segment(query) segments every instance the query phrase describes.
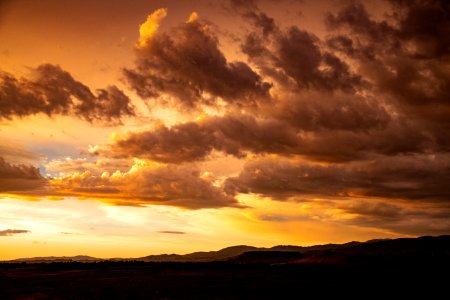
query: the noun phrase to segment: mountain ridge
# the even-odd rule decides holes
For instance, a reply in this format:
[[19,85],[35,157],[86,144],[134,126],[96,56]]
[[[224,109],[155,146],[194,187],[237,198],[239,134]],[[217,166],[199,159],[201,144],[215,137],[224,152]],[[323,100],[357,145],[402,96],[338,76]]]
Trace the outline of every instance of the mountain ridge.
[[[414,238],[382,239],[370,240],[363,242],[354,241],[341,244],[325,244],[309,246],[281,245],[277,245],[269,248],[244,245],[237,245],[228,247],[215,251],[201,251],[185,254],[167,254],[151,255],[135,258],[117,258],[103,259],[85,255],[69,256],[57,256],[41,257],[21,258],[1,262],[20,263],[40,263],[63,262],[101,262],[105,261],[114,262],[126,261],[147,262],[233,262],[242,262],[247,259],[250,261],[269,261],[271,257],[275,261],[279,261],[276,256],[287,258],[292,258],[297,257],[299,261],[308,262],[325,262],[340,261],[349,257],[368,256],[412,256],[427,253],[431,255],[446,255],[450,256],[450,235],[443,235],[439,236],[425,236]],[[282,254],[288,252],[294,252],[302,255]],[[266,252],[269,254],[257,254],[257,252]],[[242,255],[249,252],[251,254]]]

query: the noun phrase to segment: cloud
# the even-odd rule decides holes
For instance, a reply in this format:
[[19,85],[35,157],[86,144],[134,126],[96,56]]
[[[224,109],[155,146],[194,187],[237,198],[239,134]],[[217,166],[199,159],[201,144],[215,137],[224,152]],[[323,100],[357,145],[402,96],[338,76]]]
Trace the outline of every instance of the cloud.
[[62,197],[69,196],[102,200],[115,205],[134,206],[139,206],[147,204],[156,204],[174,206],[192,209],[230,207],[242,207],[236,199],[223,191],[221,186],[217,185],[212,177],[200,171],[197,167],[190,165],[163,165],[148,161],[137,160],[132,164],[119,160],[101,159],[95,162],[90,162],[83,159],[69,159],[53,161],[46,165],[49,172],[58,173],[56,177],[50,178],[45,178],[40,174],[39,169],[32,166],[20,164],[15,165],[7,163],[4,159],[0,157],[0,193],[23,195],[30,195],[55,199]]
[[113,173],[118,170],[123,172],[128,170],[132,167],[133,163],[127,160],[114,159],[106,158],[99,158],[94,161],[86,158],[75,158],[67,157],[63,159],[58,159],[52,160],[45,165],[45,169],[47,173],[53,174],[55,176],[64,176],[75,172],[82,173],[88,171],[96,175],[101,175],[104,171],[108,172]]
[[180,231],[158,231],[159,233],[172,234],[177,234],[175,235],[182,234],[186,234],[186,232]]
[[447,186],[450,179],[450,158],[448,154],[439,154],[427,155],[418,155],[381,156],[372,160],[338,164],[323,164],[283,159],[262,159],[247,163],[242,171],[238,176],[227,179],[224,190],[233,195],[239,193],[253,193],[279,200],[287,200],[305,197],[310,198],[319,197],[331,199],[364,198],[371,198],[400,199],[424,202],[435,202],[448,203],[450,196]]
[[2,136],[2,143],[0,146],[0,157],[3,157],[3,159],[11,163],[17,163],[21,164],[30,163],[34,163],[42,159],[42,155],[33,152],[26,149],[20,145]]
[[[414,27],[409,18],[429,19],[434,14],[444,28],[448,25],[439,12],[440,4],[425,6],[419,2],[409,5],[402,2],[393,4],[401,8],[401,14],[394,15],[395,26],[386,20],[374,21],[361,3],[352,4],[327,17],[328,24],[335,29],[325,43],[313,34],[297,27],[280,28],[273,19],[258,9],[253,12],[237,0],[230,4],[238,7],[242,16],[254,26],[243,42],[242,50],[265,77],[273,79],[277,84],[272,103],[261,103],[249,113],[241,114],[231,111],[219,117],[207,117],[201,122],[196,121],[124,135],[103,150],[103,154],[115,157],[141,157],[161,162],[180,163],[207,159],[214,149],[243,159],[248,153],[292,156],[299,155],[310,160],[326,162],[340,162],[371,159],[379,155],[407,155],[415,153],[448,152],[450,132],[447,120],[450,115],[450,107],[446,101],[450,77],[441,51],[432,58],[418,55],[410,47],[417,39],[413,34],[422,35],[421,29]],[[151,42],[142,49],[143,70],[151,70],[162,65],[167,69],[164,74],[181,74],[184,67],[177,59],[190,62],[184,55],[192,52],[184,33],[190,29],[201,35],[209,35],[208,24],[194,18],[191,22],[184,23],[169,33],[156,32],[152,35]],[[199,42],[196,50],[214,57],[223,57],[218,51],[216,37],[210,37],[208,47]],[[173,49],[187,49],[182,53],[171,55],[159,44],[159,40],[176,45]],[[142,76],[137,86],[153,89],[156,83]],[[185,87],[196,81],[196,72],[187,72],[191,81],[175,80]],[[388,37],[385,44],[378,42],[384,36]],[[179,97],[190,102],[191,96],[183,97]],[[202,62],[199,69],[210,65]],[[429,32],[438,30],[432,25]],[[212,61],[227,62],[224,58]],[[206,82],[211,79],[206,78],[199,81]],[[208,77],[215,72],[207,71]]]
[[[219,38],[213,24],[192,14],[187,21],[168,29],[161,25],[168,11],[163,8],[152,13],[140,27],[140,35],[135,48],[136,62],[124,70],[124,76],[130,87],[145,99],[181,109],[214,106],[216,115],[170,126],[160,125],[146,130],[117,134],[110,144],[94,149],[98,159],[63,159],[46,164],[47,171],[58,176],[50,180],[50,195],[73,196],[100,199],[119,205],[164,204],[194,209],[199,208],[239,207],[238,194],[255,194],[281,201],[319,201],[324,210],[337,210],[344,221],[358,226],[377,227],[404,233],[443,232],[449,228],[447,220],[450,195],[447,187],[450,177],[450,107],[449,38],[450,33],[449,8],[445,1],[390,1],[384,14],[372,15],[360,1],[347,2],[326,17],[328,30],[323,39],[303,27],[283,25],[257,7],[257,1],[227,1],[247,23],[247,33],[239,43],[247,62],[230,61],[221,50]],[[129,100],[117,89],[101,90],[94,93],[56,66],[44,65],[35,70],[34,77],[18,79],[4,73],[1,95],[11,95],[0,108],[2,118],[40,113],[77,115],[87,120],[117,120],[134,112]],[[217,151],[246,161],[239,175],[226,179],[223,186],[194,165],[196,161],[213,160]],[[295,221],[304,218],[274,213],[260,217],[268,221]],[[130,158],[144,159],[133,166]],[[438,225],[425,224],[427,220],[435,221]],[[18,166],[2,162],[12,169]]]
[[247,114],[227,114],[223,116],[215,116],[205,117],[200,120],[177,124],[170,127],[160,125],[151,130],[117,135],[110,145],[98,147],[94,153],[106,157],[122,158],[137,157],[168,163],[176,163],[206,160],[214,149],[239,158],[244,158],[251,154],[275,154],[289,156],[299,155],[315,161],[340,162],[367,159],[380,154],[391,155],[414,153],[427,153],[434,151],[445,151],[448,141],[437,139],[433,131],[399,117],[392,119],[382,106],[377,106],[376,102],[356,97],[344,98],[336,97],[328,100],[320,97],[311,97],[282,101],[270,109],[271,117],[263,119]]
[[6,230],[1,230],[0,232],[0,236],[11,236],[17,234],[25,233],[29,233],[31,231],[25,230],[12,229],[8,229]]
[[285,121],[296,128],[305,131],[319,131],[323,129],[333,130],[366,131],[371,129],[380,130],[386,128],[392,119],[383,102],[378,99],[367,96],[354,95],[342,93],[326,94],[319,92],[306,92],[298,93],[289,94],[280,99],[275,105],[270,107],[270,112],[275,118]]
[[450,213],[450,206],[443,204],[428,203],[424,205],[415,205],[415,203],[405,202],[390,203],[382,200],[374,201],[360,200],[362,201],[351,201],[347,203],[342,203],[336,206],[346,214],[352,215],[344,222],[348,224],[365,227],[380,228],[403,234],[424,235],[428,235],[432,234],[436,235],[447,234],[450,229],[450,222],[447,217]]
[[46,186],[47,180],[39,174],[39,169],[29,165],[19,164],[11,164],[7,162],[0,156],[0,193],[5,192],[11,193],[18,192],[20,193],[29,191],[38,190]]
[[83,159],[56,161],[47,164],[49,172],[58,173],[57,177],[45,178],[39,173],[39,169],[28,165],[16,165],[10,164],[0,157],[0,193],[46,197],[57,199],[68,196],[101,200],[115,205],[134,206],[141,206],[147,204],[155,204],[182,207],[189,209],[215,208],[226,207],[243,207],[234,197],[225,193],[212,177],[191,165],[163,165],[148,161],[137,160],[131,165],[119,160],[111,166],[113,160],[101,159],[94,163]]
[[[382,20],[374,20],[361,3],[353,3],[346,6],[337,13],[328,15],[327,20],[329,27],[333,29],[333,33],[328,40],[328,44],[337,51],[353,61],[360,71],[361,75],[370,83],[375,93],[387,96],[397,110],[416,119],[434,123],[438,126],[444,126],[448,129],[448,119],[450,115],[450,105],[448,101],[450,94],[450,81],[449,64],[450,42],[445,37],[450,34],[450,21],[448,17],[450,10],[447,1],[390,1],[392,6],[392,18]],[[383,43],[378,42],[383,39]]]
[[262,30],[263,36],[266,37],[270,34],[275,32],[278,29],[276,25],[275,20],[264,13],[262,12],[257,12],[250,10],[249,10],[243,14],[244,17],[250,20],[255,27],[263,29]]
[[163,125],[149,131],[129,133],[123,136],[117,136],[113,144],[99,149],[96,153],[104,156],[120,158],[129,157],[139,157],[161,162],[172,163],[188,162],[206,159],[213,149],[238,157],[244,157],[247,151],[255,153],[289,152],[287,149],[297,144],[295,133],[282,123],[275,120],[258,120],[249,115],[227,115],[223,117],[207,117],[197,122],[191,122],[175,125],[169,128]]
[[319,38],[310,32],[301,29],[294,25],[284,30],[277,27],[273,19],[261,12],[259,14],[249,11],[243,16],[256,26],[256,30],[249,33],[242,44],[242,50],[248,57],[249,61],[255,64],[263,74],[273,79],[286,88],[293,83],[297,88],[328,91],[340,90],[352,92],[363,84],[361,77],[351,71],[347,64],[331,52],[322,49]]
[[101,199],[116,205],[132,205],[157,204],[181,207],[191,209],[231,207],[241,207],[235,198],[224,193],[222,189],[216,186],[195,167],[183,165],[179,166],[171,165],[166,166],[142,161],[136,161],[132,168],[127,172],[116,171],[112,174],[105,172],[100,175],[96,175],[89,171],[81,173],[76,173],[63,177],[50,179],[50,186],[54,195],[84,197]]
[[174,98],[178,104],[185,108],[192,108],[199,104],[216,105],[219,98],[226,102],[245,106],[254,105],[258,101],[269,97],[270,84],[266,82],[244,62],[229,62],[219,48],[219,42],[208,23],[195,16],[166,32],[157,30],[159,23],[166,14],[167,10],[161,9],[152,13],[141,27],[141,36],[136,48],[137,59],[134,68],[124,68],[125,79],[129,84],[142,98],[155,100],[168,95]]
[[56,65],[47,64],[43,64],[32,70],[31,78],[16,78],[11,74],[4,72],[0,72],[0,118],[9,119],[13,117],[23,117],[40,113],[50,116],[58,114],[63,115],[69,115],[81,118],[91,122],[95,120],[108,121],[106,122],[118,121],[121,117],[134,115],[134,109],[130,102],[130,99],[120,90],[114,86],[110,86],[105,89],[99,89],[95,94],[86,86],[80,82],[75,80],[70,74]]
[[320,222],[342,226],[343,225],[369,228],[391,234],[412,235],[438,235],[447,234],[450,229],[450,221],[447,219],[450,212],[450,207],[442,203],[422,203],[390,199],[385,199],[373,198],[369,199],[349,198],[336,200],[310,199],[305,203],[300,204],[299,209],[286,213],[263,213],[254,215],[257,219],[266,222],[276,223],[293,222]]
[[140,35],[139,36],[138,47],[143,48],[147,46],[151,41],[158,29],[161,22],[167,15],[168,10],[166,8],[162,8],[155,11],[151,14],[150,14],[145,22],[140,26],[139,31]]
[[258,5],[259,0],[228,0],[230,1],[226,1],[226,3],[223,8],[233,11],[233,12],[237,10],[241,12],[242,11],[246,12],[247,11],[257,11],[259,10]]
[[[295,26],[281,28],[273,19],[257,8],[256,1],[247,4],[232,0],[230,5],[239,8],[239,14],[253,26],[243,43],[242,49],[264,77],[257,79],[259,83],[273,79],[277,84],[273,99],[269,104],[262,102],[245,114],[228,111],[223,115],[175,125],[171,127],[162,125],[150,130],[125,134],[116,138],[111,145],[99,148],[98,153],[106,157],[125,158],[138,157],[166,163],[180,163],[209,159],[213,150],[244,159],[249,154],[274,154],[286,156],[300,156],[309,160],[325,162],[348,162],[360,160],[372,160],[380,156],[390,156],[446,152],[449,148],[449,131],[444,119],[450,109],[443,101],[434,102],[429,97],[432,93],[424,85],[434,85],[433,78],[414,70],[430,63],[402,46],[398,46],[395,41],[415,41],[412,30],[405,30],[412,14],[423,19],[419,1],[410,7],[404,3],[393,3],[403,11],[396,17],[397,27],[386,21],[374,21],[361,4],[352,4],[327,17],[327,23],[335,29],[325,42],[310,32]],[[212,81],[228,74],[231,66],[219,49],[217,37],[213,35],[207,22],[200,20],[196,14],[186,22],[168,31],[161,31],[157,28],[168,11],[161,9],[152,14],[142,26],[141,39],[137,46],[137,61],[134,69],[124,70],[129,83],[144,97],[164,97],[165,92],[174,96],[190,108],[199,103],[209,103],[206,94],[218,96],[230,104],[247,99],[239,85],[230,84],[226,79],[220,81],[232,89],[236,97],[229,98]],[[422,77],[420,85],[396,81],[401,77],[410,80],[407,74]],[[398,85],[421,90],[399,90],[397,97],[392,92]],[[415,96],[423,100],[420,107],[408,104]],[[446,70],[436,71],[439,66],[434,62],[435,70],[443,80]],[[446,81],[437,85],[445,95]],[[378,42],[383,35],[387,37],[386,46]],[[432,4],[430,14],[438,13]],[[438,16],[439,22],[445,27],[445,21]]]

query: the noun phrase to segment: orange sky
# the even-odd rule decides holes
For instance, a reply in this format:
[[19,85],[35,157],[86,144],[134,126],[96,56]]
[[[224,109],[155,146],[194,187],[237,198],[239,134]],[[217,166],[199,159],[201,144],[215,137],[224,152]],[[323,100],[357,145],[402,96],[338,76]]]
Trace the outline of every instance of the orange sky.
[[450,56],[448,8],[444,2],[360,1],[208,1],[88,1],[24,0],[0,2],[0,212],[0,260],[35,256],[90,255],[98,257],[135,257],[161,253],[185,253],[242,244],[267,247],[280,244],[311,244],[449,233],[450,127]]

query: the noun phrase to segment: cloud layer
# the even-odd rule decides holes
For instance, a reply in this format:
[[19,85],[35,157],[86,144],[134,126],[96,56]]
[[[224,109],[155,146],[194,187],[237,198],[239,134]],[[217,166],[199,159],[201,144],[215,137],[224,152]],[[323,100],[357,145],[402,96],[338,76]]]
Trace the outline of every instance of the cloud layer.
[[397,199],[441,201],[448,201],[450,194],[447,187],[450,176],[450,161],[448,153],[441,155],[410,155],[390,157],[384,156],[371,160],[340,164],[323,164],[283,159],[264,159],[246,164],[242,172],[236,177],[227,179],[226,188],[229,193],[254,193],[280,200],[285,200],[291,198],[300,198],[323,197],[337,199],[373,197]]
[[[382,197],[389,199],[447,202],[450,198],[445,188],[450,172],[448,155],[450,130],[448,120],[449,76],[448,72],[449,58],[448,43],[441,38],[449,31],[450,24],[444,14],[450,10],[444,2],[391,1],[391,10],[397,12],[389,19],[375,20],[360,2],[342,5],[342,10],[326,15],[325,22],[329,28],[325,41],[295,25],[284,28],[257,7],[256,2],[249,6],[236,3],[243,20],[249,23],[249,31],[242,40],[241,48],[249,63],[242,74],[251,74],[252,85],[242,85],[241,78],[233,73],[233,63],[228,62],[218,47],[218,37],[214,35],[211,25],[194,14],[185,23],[163,32],[157,27],[168,11],[156,11],[146,22],[136,50],[137,60],[135,68],[124,71],[129,83],[143,97],[152,98],[170,95],[183,106],[192,107],[199,103],[219,104],[218,97],[229,105],[223,114],[171,126],[160,125],[150,130],[119,135],[110,145],[98,148],[97,155],[123,159],[135,157],[171,164],[179,164],[212,159],[210,154],[217,151],[240,158],[257,156],[278,155],[275,159],[263,159],[247,163],[239,176],[227,179],[225,188],[229,194],[254,193],[281,200],[309,196],[344,198],[353,197]],[[257,105],[244,113],[241,109],[249,94]],[[269,90],[271,101],[266,102]],[[383,36],[386,42],[378,43]],[[251,86],[265,89],[254,90]],[[433,18],[437,21],[430,25]]]
[[55,65],[47,64],[43,64],[32,70],[30,78],[16,78],[11,74],[4,72],[0,72],[0,118],[9,119],[13,117],[23,117],[40,113],[50,116],[59,114],[62,115],[69,115],[81,118],[91,122],[95,120],[108,121],[118,121],[121,117],[128,116],[133,116],[135,113],[129,98],[119,89],[115,86],[110,86],[105,89],[98,89],[95,94],[86,86],[80,82],[75,80],[68,72]]
[[[202,116],[169,126],[162,122],[156,126],[116,134],[109,144],[93,147],[92,157],[51,161],[46,168],[59,177],[43,179],[36,168],[0,162],[0,192],[29,190],[48,183],[49,195],[86,197],[100,199],[119,205],[163,204],[190,208],[245,207],[238,202],[239,195],[253,195],[267,200],[305,202],[317,208],[317,216],[328,220],[407,233],[430,232],[445,232],[450,226],[444,219],[449,216],[450,196],[448,185],[450,178],[450,6],[446,1],[409,1],[393,0],[382,3],[383,14],[369,12],[362,1],[345,2],[324,17],[325,32],[318,34],[311,31],[299,21],[291,24],[285,20],[277,20],[258,7],[258,1],[228,1],[235,8],[244,28],[233,36],[238,59],[229,59],[221,43],[225,32],[193,12],[187,20],[170,27],[162,23],[169,13],[167,9],[157,9],[141,24],[135,48],[135,63],[122,69],[126,85],[151,106],[157,105],[183,113],[202,112]],[[94,92],[56,65],[40,65],[30,78],[18,78],[2,72],[0,90],[0,118],[20,117],[39,113],[75,115],[87,120],[117,121],[122,117],[134,115],[134,109],[126,95],[114,86]],[[215,179],[205,167],[217,154],[239,159],[243,166],[240,172]],[[300,216],[273,215],[260,217],[267,222],[292,220]],[[425,226],[426,220],[440,222],[439,226]]]
[[39,169],[32,166],[21,164],[11,164],[7,162],[0,156],[0,192],[18,193],[40,189],[46,185],[46,179],[40,174]]
[[236,199],[224,192],[207,177],[203,176],[197,168],[190,166],[167,166],[137,161],[129,171],[125,172],[117,171],[111,174],[104,172],[100,175],[96,175],[88,170],[81,173],[76,172],[71,175],[50,180],[51,191],[56,195],[85,197],[101,199],[114,204],[121,205],[161,204],[182,207],[192,209],[226,207],[241,207]]

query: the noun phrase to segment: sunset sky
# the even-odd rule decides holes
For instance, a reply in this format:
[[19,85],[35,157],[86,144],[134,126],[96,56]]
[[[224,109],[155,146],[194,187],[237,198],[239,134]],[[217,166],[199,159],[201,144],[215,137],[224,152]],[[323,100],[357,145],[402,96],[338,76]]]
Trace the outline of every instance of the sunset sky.
[[450,5],[448,1],[396,0],[383,1],[291,0],[158,1],[146,0],[63,1],[59,0],[1,0],[0,5],[0,260],[22,257],[88,255],[104,258],[145,256],[152,254],[217,250],[232,245],[274,246],[280,244],[306,245],[450,233]]

